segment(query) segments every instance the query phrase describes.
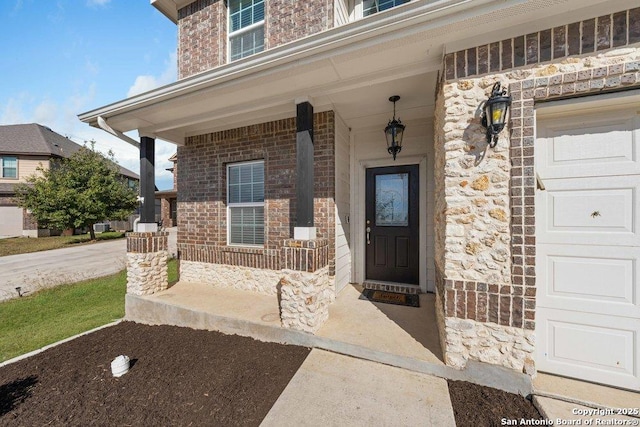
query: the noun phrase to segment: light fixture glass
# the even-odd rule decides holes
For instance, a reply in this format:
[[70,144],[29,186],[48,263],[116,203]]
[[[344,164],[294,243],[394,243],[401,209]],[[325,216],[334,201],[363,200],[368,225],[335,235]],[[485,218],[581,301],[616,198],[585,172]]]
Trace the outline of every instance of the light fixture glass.
[[389,121],[384,131],[385,131],[388,152],[393,156],[393,160],[395,161],[397,155],[401,150],[404,131],[406,126],[402,124],[400,118],[396,119],[395,115],[396,113],[395,104],[401,97],[397,95],[389,97],[389,101],[394,103],[393,119]]
[[501,90],[501,86],[500,82],[496,82],[492,89],[491,95],[487,101],[485,101],[484,110],[482,120],[482,124],[487,130],[487,142],[491,148],[495,147],[498,139],[498,135],[504,128],[508,111],[511,104],[511,96],[506,95],[506,89]]

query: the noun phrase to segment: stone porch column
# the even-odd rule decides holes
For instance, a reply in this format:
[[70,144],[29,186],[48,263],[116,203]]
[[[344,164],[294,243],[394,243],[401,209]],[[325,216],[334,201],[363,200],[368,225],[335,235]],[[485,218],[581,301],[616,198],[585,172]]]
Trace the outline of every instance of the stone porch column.
[[280,293],[280,310],[282,327],[300,330],[312,333],[316,333],[328,318],[328,307],[335,297],[329,281],[328,252],[328,240],[324,239],[310,240],[297,240],[291,239],[285,241],[282,249],[283,275],[279,283]]
[[168,250],[168,232],[131,232],[126,234],[127,242],[127,293],[135,295],[149,295],[164,290],[168,288],[168,274],[167,270]]

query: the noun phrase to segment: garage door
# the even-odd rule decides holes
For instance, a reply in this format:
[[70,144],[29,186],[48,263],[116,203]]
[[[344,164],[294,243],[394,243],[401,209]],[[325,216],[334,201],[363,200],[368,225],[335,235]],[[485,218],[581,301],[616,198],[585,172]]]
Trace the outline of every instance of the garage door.
[[538,290],[536,316],[537,355],[536,363],[538,370],[640,391],[640,229],[640,103],[630,104],[623,109],[613,110],[604,105],[577,102],[559,110],[538,110],[535,161],[538,184],[536,195],[536,277]]
[[22,208],[16,207],[0,206],[0,236],[21,236],[23,228],[23,212]]

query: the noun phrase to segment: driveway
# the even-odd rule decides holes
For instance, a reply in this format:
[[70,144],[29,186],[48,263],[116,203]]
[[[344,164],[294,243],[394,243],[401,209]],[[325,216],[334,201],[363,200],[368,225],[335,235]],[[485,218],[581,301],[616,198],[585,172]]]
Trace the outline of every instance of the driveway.
[[41,289],[65,283],[69,283],[112,274],[126,268],[126,239],[119,239],[114,241],[101,242],[66,248],[32,253],[0,257],[0,301],[17,297],[18,293],[15,288],[19,286],[22,293],[29,293]]

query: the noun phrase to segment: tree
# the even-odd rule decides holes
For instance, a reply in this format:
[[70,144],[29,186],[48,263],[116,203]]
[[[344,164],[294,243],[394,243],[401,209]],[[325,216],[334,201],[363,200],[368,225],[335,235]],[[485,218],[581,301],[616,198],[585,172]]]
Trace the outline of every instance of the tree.
[[93,140],[90,148],[84,147],[66,158],[52,160],[49,168],[38,167],[39,173],[28,178],[27,183],[18,185],[16,189],[16,197],[18,205],[31,211],[41,226],[59,229],[89,227],[91,239],[95,240],[93,225],[106,219],[115,220],[123,220],[134,211],[137,205],[137,191],[129,187],[126,180],[120,173],[111,151],[106,156],[95,150]]

